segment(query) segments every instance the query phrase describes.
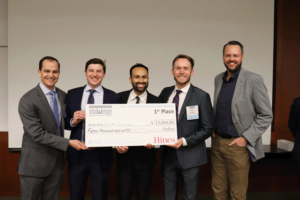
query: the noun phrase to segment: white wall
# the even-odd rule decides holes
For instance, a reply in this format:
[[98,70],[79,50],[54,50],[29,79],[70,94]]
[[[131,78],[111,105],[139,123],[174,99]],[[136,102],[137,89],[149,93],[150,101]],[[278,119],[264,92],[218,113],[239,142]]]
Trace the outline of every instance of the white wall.
[[[214,87],[213,82],[215,75],[225,70],[222,60],[222,46],[230,40],[238,40],[245,46],[244,68],[262,75],[265,81],[271,100],[272,97],[274,1],[202,0],[180,0],[164,1],[154,0],[148,1],[128,0],[124,1],[74,0],[65,1],[57,0],[48,1],[32,0],[15,0],[8,3],[8,23],[9,43],[8,60],[9,116],[9,144],[11,148],[20,147],[22,134],[22,126],[17,111],[18,101],[23,94],[38,84],[39,80],[37,72],[39,59],[48,54],[55,57],[61,62],[61,75],[57,86],[66,91],[72,88],[84,85],[86,81],[83,73],[85,62],[91,58],[98,57],[107,60],[107,73],[102,85],[117,92],[132,88],[128,80],[130,67],[137,62],[142,63],[149,67],[149,74],[150,80],[149,91],[157,96],[164,87],[173,85],[174,81],[170,71],[173,58],[180,53],[187,54],[195,59],[195,72],[191,82],[196,86],[208,92],[213,100]],[[264,144],[270,144],[270,129],[263,137]],[[210,139],[206,142],[210,147]]]
[[8,7],[7,2],[9,0],[0,0],[0,72],[1,70],[0,77],[0,131],[8,131],[8,77],[8,50],[7,46],[8,44],[8,37],[7,39],[8,33],[8,15],[7,11]]

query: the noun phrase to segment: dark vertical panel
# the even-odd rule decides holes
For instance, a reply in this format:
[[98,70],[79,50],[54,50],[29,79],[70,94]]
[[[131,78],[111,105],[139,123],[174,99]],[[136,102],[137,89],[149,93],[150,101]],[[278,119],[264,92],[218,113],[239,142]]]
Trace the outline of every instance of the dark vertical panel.
[[274,84],[273,86],[275,90],[274,95],[273,108],[274,106],[274,126],[271,138],[271,145],[277,145],[277,140],[280,139],[294,140],[288,128],[288,121],[290,106],[293,101],[293,99],[300,96],[300,86],[299,82],[300,78],[300,55],[299,57],[300,49],[300,1],[294,0],[287,1],[279,0],[276,3],[276,32],[277,37],[275,41],[276,53],[276,63],[274,72],[275,76]]

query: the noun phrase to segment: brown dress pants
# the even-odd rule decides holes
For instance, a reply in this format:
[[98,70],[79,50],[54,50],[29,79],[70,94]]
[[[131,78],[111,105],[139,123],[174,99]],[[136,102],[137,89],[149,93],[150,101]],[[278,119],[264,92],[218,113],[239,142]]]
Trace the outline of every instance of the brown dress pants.
[[250,157],[248,149],[245,147],[238,146],[237,144],[230,146],[229,145],[235,138],[230,139],[226,139],[222,138],[217,134],[216,137],[212,138],[211,158],[212,162],[212,188],[214,192],[214,200],[225,200],[230,199],[230,195],[233,200],[246,200],[246,196],[248,185],[248,177],[250,166]]

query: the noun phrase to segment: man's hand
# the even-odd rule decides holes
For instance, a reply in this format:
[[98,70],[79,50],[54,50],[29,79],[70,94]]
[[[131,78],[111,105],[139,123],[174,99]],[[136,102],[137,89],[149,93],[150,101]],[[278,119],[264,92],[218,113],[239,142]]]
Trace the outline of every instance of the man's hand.
[[121,154],[127,152],[129,147],[127,146],[116,146],[116,148],[117,152]]
[[148,143],[148,144],[144,146],[148,149],[151,149],[155,147],[153,145]]
[[243,147],[247,146],[247,141],[244,137],[241,137],[237,138],[230,143],[229,146],[233,146],[231,145],[236,144],[239,146]]
[[85,144],[81,142],[78,140],[69,140],[69,146],[71,146],[76,149],[79,150],[84,150],[88,149]]
[[214,132],[213,130],[212,137],[216,137],[215,133]]
[[74,112],[73,118],[71,122],[73,125],[76,125],[80,122],[85,119],[85,112],[80,110],[81,111],[78,111]]
[[183,144],[182,138],[181,138],[177,140],[177,142],[171,145],[167,145],[167,146],[177,149],[179,149]]

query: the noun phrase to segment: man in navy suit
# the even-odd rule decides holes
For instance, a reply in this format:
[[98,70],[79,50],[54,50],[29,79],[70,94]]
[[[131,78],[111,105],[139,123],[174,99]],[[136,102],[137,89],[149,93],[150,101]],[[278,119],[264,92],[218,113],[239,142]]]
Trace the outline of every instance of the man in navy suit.
[[[88,177],[90,174],[91,178],[93,199],[98,200],[107,199],[107,190],[109,170],[113,161],[112,148],[108,147],[95,148],[84,151],[78,151],[75,149],[70,147],[67,151],[68,171],[69,175],[70,195],[71,200],[84,200]],[[88,61],[85,66],[85,75],[87,79],[87,85],[77,88],[68,91],[66,98],[66,110],[65,125],[66,129],[71,130],[71,134],[70,139],[76,139],[85,142],[85,110],[86,104],[111,104],[118,103],[119,97],[116,93],[101,86],[101,82],[105,76],[106,68],[105,64],[101,59],[95,58]]]
[[288,124],[289,128],[293,135],[295,139],[294,147],[292,153],[292,157],[296,162],[297,160],[297,164],[299,179],[300,181],[300,97],[294,99],[292,106],[291,104],[289,119]]
[[177,84],[174,86],[164,88],[159,96],[164,103],[175,103],[178,121],[177,122],[177,131],[178,139],[173,145],[161,146],[162,169],[165,187],[165,196],[166,200],[172,200],[177,199],[178,183],[179,177],[182,177],[183,196],[185,200],[197,200],[199,167],[207,162],[207,155],[206,151],[205,140],[210,137],[213,131],[213,112],[209,94],[202,90],[194,86],[190,83],[190,79],[194,72],[193,68],[194,64],[194,60],[190,57],[186,55],[180,54],[173,61],[173,66],[171,71]]
[[[118,183],[118,188],[119,200],[130,200],[133,191],[134,181],[136,186],[137,200],[145,200],[149,199],[149,192],[152,180],[153,168],[156,162],[155,157],[155,152],[152,144],[147,144],[145,147],[141,146],[117,146],[116,148],[118,152],[116,159],[117,163]],[[142,64],[138,63],[131,67],[129,80],[132,85],[133,89],[119,93],[120,97],[120,103],[125,104],[134,104],[157,103],[161,103],[160,99],[147,91],[148,83],[149,79],[148,74],[148,68]]]

